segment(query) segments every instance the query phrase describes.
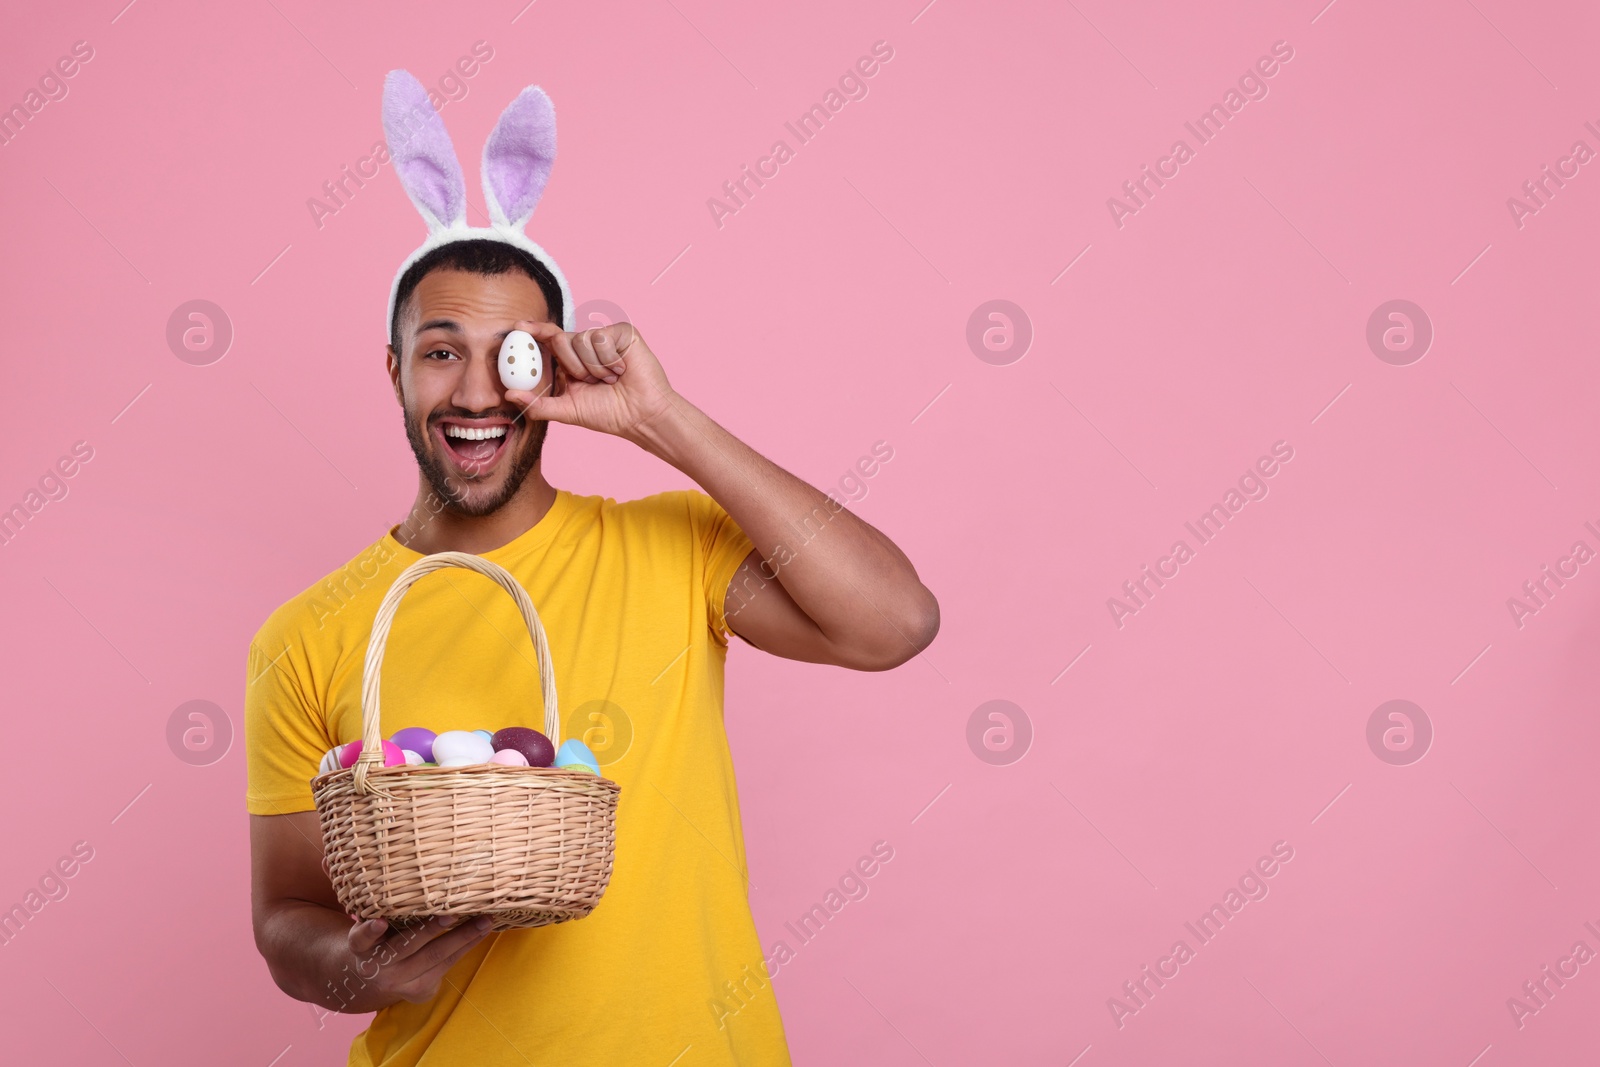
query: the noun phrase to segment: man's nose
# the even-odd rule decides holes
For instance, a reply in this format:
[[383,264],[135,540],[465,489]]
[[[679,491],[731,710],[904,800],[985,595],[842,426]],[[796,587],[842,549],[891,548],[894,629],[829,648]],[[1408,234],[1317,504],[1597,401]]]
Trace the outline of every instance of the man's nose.
[[464,372],[459,380],[452,402],[459,408],[471,411],[489,410],[500,406],[503,399],[503,389],[498,372],[498,350],[492,357],[479,352],[469,354]]

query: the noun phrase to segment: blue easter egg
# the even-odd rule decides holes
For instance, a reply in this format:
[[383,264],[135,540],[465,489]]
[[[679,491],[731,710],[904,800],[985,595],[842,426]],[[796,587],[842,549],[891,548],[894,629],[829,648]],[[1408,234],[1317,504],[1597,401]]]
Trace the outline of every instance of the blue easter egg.
[[563,743],[557,753],[553,765],[558,768],[587,770],[598,775],[600,771],[598,761],[592,752],[581,740],[571,739]]

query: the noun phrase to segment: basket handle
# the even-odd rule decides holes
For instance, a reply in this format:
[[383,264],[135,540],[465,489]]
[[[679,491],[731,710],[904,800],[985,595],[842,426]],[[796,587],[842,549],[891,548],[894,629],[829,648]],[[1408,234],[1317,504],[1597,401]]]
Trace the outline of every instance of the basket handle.
[[380,697],[381,667],[393,619],[403,595],[423,576],[443,568],[457,567],[478,572],[496,582],[512,596],[533,639],[541,683],[545,720],[545,734],[556,748],[560,746],[560,723],[554,674],[545,632],[533,603],[523,586],[503,567],[478,555],[456,551],[447,551],[424,556],[405,569],[392,584],[377,611],[367,651],[363,675],[362,700],[363,746],[354,766],[353,785],[357,793],[391,794],[366,779],[369,768],[382,768]]

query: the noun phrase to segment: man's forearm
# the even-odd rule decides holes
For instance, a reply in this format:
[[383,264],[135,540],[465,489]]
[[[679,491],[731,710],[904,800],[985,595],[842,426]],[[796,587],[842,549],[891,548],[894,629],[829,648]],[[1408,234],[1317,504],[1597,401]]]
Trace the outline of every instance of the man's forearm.
[[891,540],[820,491],[760,455],[680,395],[672,395],[670,410],[642,429],[639,445],[696,480],[737,522],[769,565],[762,576],[777,579],[792,599],[830,640],[845,642],[891,627],[902,639],[915,640],[937,616],[937,605],[917,578],[909,559]]
[[264,926],[260,949],[279,988],[294,999],[316,1004],[330,1011],[346,1013],[370,1013],[398,1001],[398,997],[381,995],[372,982],[381,963],[379,958],[362,961],[349,948],[348,935],[353,922],[342,912],[312,902],[282,903]]

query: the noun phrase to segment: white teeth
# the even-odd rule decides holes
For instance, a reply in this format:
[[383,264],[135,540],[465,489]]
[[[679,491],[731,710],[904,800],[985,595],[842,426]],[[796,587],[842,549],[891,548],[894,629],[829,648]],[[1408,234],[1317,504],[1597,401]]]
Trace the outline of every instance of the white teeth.
[[503,437],[506,433],[506,427],[502,425],[488,428],[471,428],[455,424],[446,425],[444,432],[446,436],[470,440],[482,440]]

